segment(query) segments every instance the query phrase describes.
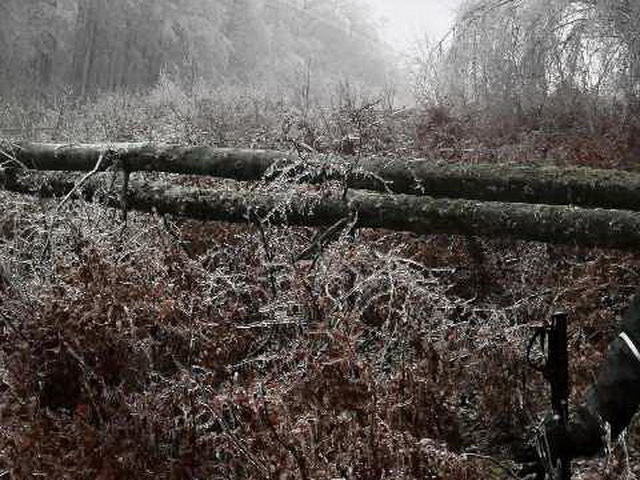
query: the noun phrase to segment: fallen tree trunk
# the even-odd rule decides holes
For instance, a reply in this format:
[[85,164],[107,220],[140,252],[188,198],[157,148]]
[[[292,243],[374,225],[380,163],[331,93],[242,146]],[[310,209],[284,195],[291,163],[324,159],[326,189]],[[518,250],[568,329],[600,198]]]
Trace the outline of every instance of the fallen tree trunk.
[[[327,193],[311,187],[297,187],[285,192],[253,191],[245,184],[229,180],[217,182],[217,189],[203,189],[157,181],[148,183],[131,178],[127,195],[130,208],[148,212],[178,215],[197,219],[236,222],[247,222],[248,210],[263,218],[269,215],[273,224],[317,226],[330,225],[355,213],[358,227],[380,228],[424,234],[442,233],[516,238],[526,240],[588,246],[608,247],[635,250],[640,250],[640,212],[515,203],[489,202],[407,195],[352,191],[343,196],[341,192]],[[65,173],[15,172],[10,173],[0,170],[0,184],[9,190],[48,197],[62,195],[72,190],[79,176]],[[89,199],[97,199],[112,207],[121,207],[118,191],[109,191],[113,175],[102,173],[89,178],[77,191],[77,195]]]
[[[293,168],[305,182],[317,183],[330,179],[344,179],[350,188],[441,197],[593,207],[640,210],[640,174],[614,170],[600,170],[576,167],[568,168],[486,164],[478,165],[414,159],[369,158],[362,160],[325,156],[303,161],[295,155],[276,151],[133,144],[83,145],[28,144],[17,148],[16,158],[28,167],[40,170],[92,170],[101,154],[109,150],[116,152],[120,167],[130,171],[148,171],[211,176],[241,180],[258,180],[277,166]],[[106,169],[110,162],[104,162]]]

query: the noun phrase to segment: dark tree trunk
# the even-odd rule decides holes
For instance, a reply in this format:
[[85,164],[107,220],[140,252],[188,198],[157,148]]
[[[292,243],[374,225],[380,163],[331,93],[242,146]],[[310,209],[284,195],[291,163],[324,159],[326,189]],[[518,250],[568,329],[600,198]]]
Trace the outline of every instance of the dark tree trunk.
[[[228,180],[208,181],[216,188],[204,189],[172,184],[163,181],[147,182],[132,178],[129,184],[127,204],[133,209],[184,216],[198,219],[234,222],[247,221],[249,207],[253,214],[263,217],[269,215],[273,224],[281,224],[315,226],[330,225],[343,218],[356,215],[358,227],[380,228],[424,234],[442,233],[496,237],[508,237],[534,241],[640,250],[640,212],[529,204],[442,199],[423,196],[352,191],[343,196],[342,192],[326,193],[310,187],[292,187],[290,191],[282,192],[254,191],[247,184]],[[9,190],[48,197],[62,195],[71,190],[81,175],[56,172],[8,172],[0,170],[0,184]],[[118,192],[109,191],[113,174],[104,173],[93,175],[76,193],[90,200],[96,199],[117,208],[122,204]]]
[[569,168],[498,165],[476,165],[427,160],[372,158],[359,161],[342,159],[331,156],[303,160],[292,154],[275,151],[132,144],[94,145],[68,145],[30,144],[21,146],[17,153],[17,158],[31,168],[42,170],[92,170],[99,155],[109,148],[118,152],[122,167],[130,171],[150,171],[213,176],[243,180],[257,180],[280,167],[296,165],[293,171],[301,175],[304,181],[318,183],[331,179],[343,179],[352,188],[431,196],[517,202],[640,210],[640,174],[616,170],[601,170],[575,167]]

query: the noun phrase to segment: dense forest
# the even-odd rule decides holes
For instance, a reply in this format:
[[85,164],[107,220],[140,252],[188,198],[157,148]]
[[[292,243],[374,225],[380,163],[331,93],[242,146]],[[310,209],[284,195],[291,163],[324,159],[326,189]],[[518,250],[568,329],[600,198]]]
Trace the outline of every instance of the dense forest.
[[8,0],[0,4],[0,62],[3,67],[0,76],[0,91],[4,96],[20,92],[45,94],[68,86],[79,96],[125,88],[134,90],[152,87],[164,74],[188,86],[203,80],[211,84],[221,83],[264,84],[285,88],[303,85],[307,75],[318,75],[324,80],[341,77],[382,85],[390,66],[388,55],[367,12],[357,0],[235,0],[231,1],[183,0],[176,1],[124,0],[109,1],[103,0]]
[[[460,2],[447,34],[439,39],[427,34],[404,46],[391,45],[371,0],[0,0],[0,480],[41,477],[77,479],[459,480],[524,478],[533,466],[544,476],[535,443],[553,407],[547,378],[539,371],[549,352],[536,336],[557,311],[567,312],[568,387],[564,397],[573,415],[600,370],[629,301],[640,284],[640,3],[636,0],[468,0]],[[574,478],[624,480],[640,476],[640,423],[636,419],[617,440],[609,438],[600,456],[572,460]],[[392,0],[399,10],[410,2]]]

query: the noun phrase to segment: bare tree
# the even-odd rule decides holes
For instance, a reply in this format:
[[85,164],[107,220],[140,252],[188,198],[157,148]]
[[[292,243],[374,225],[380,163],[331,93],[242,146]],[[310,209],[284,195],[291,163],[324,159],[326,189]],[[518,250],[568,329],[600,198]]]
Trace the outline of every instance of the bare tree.
[[602,113],[613,107],[636,110],[640,91],[640,11],[637,2],[623,1],[530,0],[518,2],[511,0],[475,0],[464,5],[449,38],[427,60],[436,64],[424,80],[437,85],[437,93],[458,105],[470,106],[492,112],[497,116],[506,115],[535,122],[542,118],[554,118],[558,126],[587,118],[594,112]]

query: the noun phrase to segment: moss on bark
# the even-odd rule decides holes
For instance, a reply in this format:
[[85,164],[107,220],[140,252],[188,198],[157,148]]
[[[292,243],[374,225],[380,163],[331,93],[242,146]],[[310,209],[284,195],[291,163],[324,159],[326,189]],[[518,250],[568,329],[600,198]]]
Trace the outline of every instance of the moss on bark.
[[[311,226],[331,225],[342,218],[356,214],[358,227],[380,228],[424,234],[441,233],[513,238],[544,242],[640,250],[640,212],[606,209],[585,209],[580,207],[438,198],[401,194],[385,194],[363,191],[349,191],[345,197],[339,190],[327,195],[301,186],[285,192],[253,191],[244,183],[229,180],[217,182],[215,189],[196,188],[159,181],[148,182],[132,178],[129,183],[127,204],[133,209],[184,216],[198,219],[237,222],[246,222],[249,210],[262,217],[269,215],[274,224],[304,225]],[[64,194],[72,189],[80,175],[57,172],[9,172],[0,170],[0,182],[6,189],[48,197]],[[77,195],[89,199],[96,199],[118,209],[121,205],[118,191],[110,191],[113,175],[102,173],[92,177],[78,189]]]
[[264,150],[226,149],[201,146],[197,147],[131,144],[95,145],[73,145],[30,144],[19,147],[17,154],[18,159],[31,168],[41,170],[92,171],[100,154],[112,152],[111,162],[104,162],[106,168],[114,164],[129,171],[149,171],[212,176],[242,180],[257,180],[275,168],[296,165],[297,171],[308,169],[303,179],[314,184],[330,179],[342,179],[352,188],[440,197],[609,208],[633,210],[640,210],[640,175],[624,171],[511,165],[476,165],[416,159],[373,158],[357,160],[332,156],[317,156],[311,159],[302,160],[288,153]]

